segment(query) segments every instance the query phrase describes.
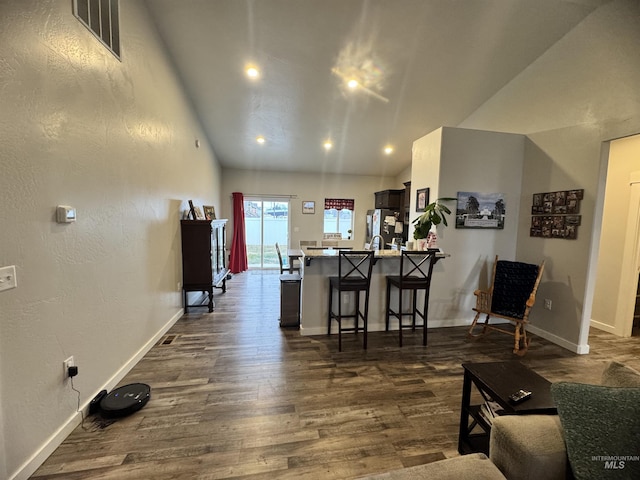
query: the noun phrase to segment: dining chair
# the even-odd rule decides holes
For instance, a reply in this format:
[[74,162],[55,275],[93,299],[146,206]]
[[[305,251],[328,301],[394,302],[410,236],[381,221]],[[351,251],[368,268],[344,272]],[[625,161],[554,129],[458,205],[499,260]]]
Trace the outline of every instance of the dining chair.
[[[401,251],[399,274],[386,276],[386,299],[385,330],[389,331],[390,317],[397,318],[399,325],[399,347],[403,346],[403,330],[409,328],[414,330],[421,327],[423,331],[423,346],[427,346],[427,324],[429,295],[433,266],[437,260],[435,252],[415,251]],[[391,306],[391,292],[393,286],[398,292],[397,310],[393,310]],[[407,311],[404,307],[403,296],[404,291],[410,291],[410,307]],[[424,292],[424,300],[421,312],[418,306],[418,294],[420,290]],[[402,318],[411,316],[411,324],[405,324]],[[415,323],[419,316],[422,320],[421,324]]]
[[[342,332],[363,332],[363,348],[367,350],[367,337],[369,297],[372,270],[375,251],[355,251],[339,250],[338,255],[338,276],[329,276],[328,335],[331,335],[331,327],[334,320],[338,323],[338,350],[342,351]],[[343,313],[342,292],[353,292],[355,296],[353,313]],[[353,319],[353,327],[342,326],[345,319]],[[337,295],[337,313],[333,311],[333,305],[334,291]],[[364,304],[361,310],[361,297],[364,293]],[[362,326],[359,325],[362,319]]]
[[282,256],[279,245],[276,241],[275,246],[279,260],[280,270],[280,274],[287,273],[301,273],[300,267],[298,266],[293,266],[291,269],[287,266],[286,268],[284,265]]

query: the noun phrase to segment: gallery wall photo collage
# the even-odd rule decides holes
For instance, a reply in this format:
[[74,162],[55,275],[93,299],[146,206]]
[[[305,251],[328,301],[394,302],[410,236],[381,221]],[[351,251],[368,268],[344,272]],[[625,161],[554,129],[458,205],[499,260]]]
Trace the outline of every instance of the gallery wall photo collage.
[[532,206],[531,215],[532,213],[530,237],[556,238],[567,239],[576,239],[578,228],[581,224],[580,205],[584,195],[584,189],[571,190],[541,193],[537,193],[533,194]]

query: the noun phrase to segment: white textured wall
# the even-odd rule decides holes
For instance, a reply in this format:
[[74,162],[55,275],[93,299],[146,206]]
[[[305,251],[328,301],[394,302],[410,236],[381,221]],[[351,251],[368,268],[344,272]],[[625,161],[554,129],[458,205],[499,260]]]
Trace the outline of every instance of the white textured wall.
[[[187,198],[219,207],[219,167],[148,19],[142,1],[121,1],[122,63],[112,56],[72,14],[71,0],[3,0],[0,4],[0,241],[0,265],[17,265],[18,288],[0,293],[0,478],[24,478],[77,421],[77,397],[63,376],[62,361],[73,354],[80,370],[75,380],[83,404],[105,385],[118,379],[156,335],[181,315],[181,299],[176,287],[181,278],[178,212]],[[77,207],[78,221],[72,225],[55,224],[54,209],[59,203]],[[195,149],[194,138],[199,137],[203,147]]]
[[504,259],[514,260],[519,219],[520,197],[525,138],[520,135],[447,127],[443,127],[414,142],[412,173],[412,219],[419,215],[415,210],[415,193],[418,188],[430,187],[430,203],[441,197],[457,198],[457,192],[502,193],[505,199],[506,217],[504,229],[455,229],[456,200],[446,203],[453,213],[448,216],[448,227],[438,226],[438,246],[451,256],[439,262],[434,269],[430,298],[429,323],[433,326],[469,325],[473,317],[472,308],[475,304],[474,289],[488,287],[491,269],[496,255]]
[[[395,177],[356,175],[314,174],[250,170],[223,168],[222,195],[222,213],[230,220],[227,232],[232,232],[232,204],[231,193],[238,191],[244,194],[265,195],[292,195],[297,197],[291,199],[290,232],[290,245],[297,248],[300,240],[321,240],[323,233],[323,211],[325,198],[353,198],[355,202],[354,236],[352,244],[355,248],[362,248],[365,240],[366,220],[366,211],[375,207],[374,192],[389,189],[403,189],[402,183],[398,183]],[[302,201],[315,201],[316,209],[314,214],[302,214]],[[231,237],[227,243],[231,247]]]
[[[599,232],[593,233],[602,146],[603,141],[640,131],[640,63],[638,53],[640,42],[640,2],[633,0],[617,0],[600,7],[570,32],[460,125],[465,127],[527,134],[522,191],[522,205],[517,254],[521,258],[547,258],[547,265],[538,297],[552,299],[553,311],[539,310],[531,314],[531,322],[549,338],[571,349],[582,352],[588,351],[588,330],[592,303],[587,282],[591,249],[599,237]],[[526,217],[532,193],[571,189],[584,187],[585,197],[581,205],[582,223],[576,240],[530,238]]]

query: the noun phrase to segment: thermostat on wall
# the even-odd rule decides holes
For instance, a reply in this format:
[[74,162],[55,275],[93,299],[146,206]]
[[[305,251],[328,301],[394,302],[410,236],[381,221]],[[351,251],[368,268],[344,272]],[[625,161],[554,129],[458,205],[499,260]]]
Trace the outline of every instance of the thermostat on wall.
[[69,206],[57,206],[57,223],[70,223],[76,221],[76,208]]

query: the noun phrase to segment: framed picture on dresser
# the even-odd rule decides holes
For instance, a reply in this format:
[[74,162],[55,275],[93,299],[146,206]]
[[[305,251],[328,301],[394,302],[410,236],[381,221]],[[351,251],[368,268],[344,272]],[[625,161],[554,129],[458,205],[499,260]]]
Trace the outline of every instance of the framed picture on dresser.
[[203,206],[204,214],[205,218],[208,220],[215,220],[216,218],[215,210],[214,206]]

